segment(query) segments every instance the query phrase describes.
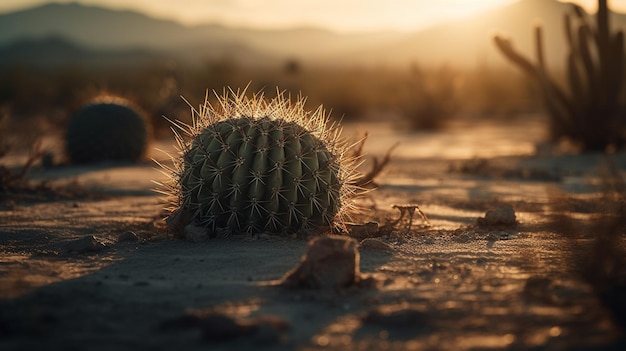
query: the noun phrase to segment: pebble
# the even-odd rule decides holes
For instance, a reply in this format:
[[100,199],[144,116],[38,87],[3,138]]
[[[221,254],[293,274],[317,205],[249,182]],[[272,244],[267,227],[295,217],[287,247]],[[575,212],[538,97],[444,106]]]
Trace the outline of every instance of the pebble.
[[92,253],[99,252],[107,247],[103,242],[99,241],[94,235],[88,235],[84,237],[79,239],[68,241],[63,243],[60,250],[62,254],[69,254],[74,253],[78,254],[85,253]]
[[485,217],[477,218],[477,224],[484,226],[505,226],[509,227],[514,226],[517,224],[515,212],[510,205],[505,205],[486,211]]

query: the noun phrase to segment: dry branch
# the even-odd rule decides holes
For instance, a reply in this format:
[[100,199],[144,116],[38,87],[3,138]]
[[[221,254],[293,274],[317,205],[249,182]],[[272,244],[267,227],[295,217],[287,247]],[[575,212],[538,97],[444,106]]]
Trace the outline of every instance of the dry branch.
[[[381,162],[377,157],[373,157],[373,165],[371,170],[355,181],[354,185],[365,188],[367,187],[374,188],[378,186],[373,180],[381,173],[391,160],[391,154],[395,148],[401,144],[397,143],[390,147],[387,151]],[[356,158],[362,157],[363,148],[366,141],[368,137],[368,133],[366,132],[364,137],[361,140],[355,147],[354,156]]]

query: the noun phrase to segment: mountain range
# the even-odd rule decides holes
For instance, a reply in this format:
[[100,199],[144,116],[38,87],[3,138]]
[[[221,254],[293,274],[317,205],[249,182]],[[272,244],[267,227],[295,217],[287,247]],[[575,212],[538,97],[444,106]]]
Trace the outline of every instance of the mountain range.
[[[322,64],[407,65],[412,61],[428,65],[446,64],[471,66],[481,63],[498,64],[504,61],[495,50],[491,39],[495,33],[502,33],[512,38],[517,47],[530,54],[532,49],[532,29],[538,21],[544,26],[548,63],[558,65],[564,61],[565,47],[563,24],[563,14],[570,10],[570,5],[553,0],[520,0],[515,3],[449,23],[444,23],[412,33],[382,32],[343,34],[319,28],[301,28],[274,30],[247,28],[236,28],[215,24],[187,26],[173,21],[153,18],[137,12],[116,10],[101,7],[81,5],[76,3],[62,4],[53,3],[0,15],[0,64],[27,63],[53,65],[71,62],[94,64],[111,64],[128,63],[167,58],[195,63],[218,58],[232,58],[242,65],[278,65],[289,59],[295,59],[307,64]],[[613,27],[626,29],[626,14],[613,14]]]

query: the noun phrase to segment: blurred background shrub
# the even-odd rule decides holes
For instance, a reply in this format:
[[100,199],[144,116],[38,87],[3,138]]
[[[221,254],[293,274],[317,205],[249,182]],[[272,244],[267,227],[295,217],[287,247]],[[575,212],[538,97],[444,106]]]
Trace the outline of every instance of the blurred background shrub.
[[145,109],[154,128],[156,137],[170,136],[169,123],[164,117],[190,122],[190,108],[181,96],[196,108],[203,102],[208,90],[210,100],[213,90],[221,93],[225,87],[244,87],[250,83],[250,92],[263,89],[270,98],[278,87],[295,96],[301,94],[307,97],[307,105],[311,110],[322,104],[332,111],[331,117],[348,121],[367,120],[383,120],[414,129],[434,129],[443,127],[446,121],[456,118],[502,119],[540,110],[540,101],[528,78],[512,70],[481,65],[474,69],[459,69],[449,66],[431,67],[421,66],[416,62],[404,68],[374,67],[308,67],[296,60],[288,60],[283,66],[263,68],[239,65],[236,61],[225,58],[205,61],[203,65],[185,66],[170,62],[153,62],[138,66],[104,67],[85,67],[73,65],[52,68],[19,66],[0,66],[0,106],[8,117],[30,124],[45,123],[46,127],[66,125],[71,112],[77,109],[85,99],[104,91],[132,100]]

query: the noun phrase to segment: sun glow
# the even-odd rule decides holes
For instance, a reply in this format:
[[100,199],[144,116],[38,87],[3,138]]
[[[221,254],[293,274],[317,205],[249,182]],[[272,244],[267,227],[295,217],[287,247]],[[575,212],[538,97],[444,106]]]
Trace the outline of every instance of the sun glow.
[[[7,12],[51,2],[62,3],[76,2],[87,5],[103,6],[115,9],[124,9],[142,12],[155,17],[175,20],[188,25],[218,23],[231,26],[255,28],[280,28],[309,26],[322,27],[341,32],[370,31],[384,30],[411,31],[431,26],[443,22],[452,21],[484,11],[524,0],[384,0],[263,0],[187,0],[167,1],[139,0],[1,0],[0,5],[0,13]],[[564,2],[576,2],[589,11],[595,11],[597,0],[558,0]],[[614,11],[626,12],[626,0],[609,0],[609,4]]]
[[515,0],[479,0],[475,1],[471,0],[450,0],[446,2],[442,2],[440,6],[445,7],[445,11],[444,12],[452,16],[467,16],[496,7],[501,6],[515,2]]

